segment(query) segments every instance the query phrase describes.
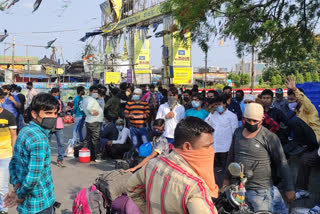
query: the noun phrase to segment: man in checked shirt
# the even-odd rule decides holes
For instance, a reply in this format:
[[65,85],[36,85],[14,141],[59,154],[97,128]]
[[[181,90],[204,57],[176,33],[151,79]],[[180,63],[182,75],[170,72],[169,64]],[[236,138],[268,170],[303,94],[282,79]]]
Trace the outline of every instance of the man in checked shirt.
[[56,126],[57,114],[59,108],[59,104],[56,98],[49,94],[42,93],[35,96],[31,103],[29,112],[27,113],[29,117],[30,123],[20,131],[15,144],[13,156],[9,165],[10,177],[10,183],[14,186],[14,190],[10,192],[5,196],[4,205],[10,208],[18,205],[17,210],[20,214],[30,213],[51,214],[55,212],[53,206],[55,202],[54,191],[53,192],[54,187],[51,168],[51,150],[48,138],[49,132]]

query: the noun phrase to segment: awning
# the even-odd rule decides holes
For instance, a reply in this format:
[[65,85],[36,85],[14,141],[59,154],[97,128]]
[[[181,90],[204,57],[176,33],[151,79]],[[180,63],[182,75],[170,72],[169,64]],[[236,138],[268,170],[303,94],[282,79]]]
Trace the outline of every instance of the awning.
[[45,75],[37,75],[29,74],[31,75],[27,74],[24,74],[24,76],[20,74],[21,77],[29,78],[30,76],[30,78],[43,79],[48,79],[49,77]]

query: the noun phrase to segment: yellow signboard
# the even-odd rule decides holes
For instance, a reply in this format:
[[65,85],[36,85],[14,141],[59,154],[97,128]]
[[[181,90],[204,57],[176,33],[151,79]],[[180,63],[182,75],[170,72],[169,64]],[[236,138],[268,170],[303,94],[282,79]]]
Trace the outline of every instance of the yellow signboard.
[[150,74],[151,72],[151,70],[135,70],[135,73],[138,74]]
[[185,43],[182,41],[176,38],[175,37],[176,33],[174,33],[172,37],[172,44],[173,54],[172,52],[173,61],[172,65],[175,66],[191,66],[191,35],[192,34],[188,33],[185,35],[187,40]]
[[120,84],[121,79],[121,75],[120,72],[106,72],[105,75],[105,84],[112,84],[110,83],[116,84]]
[[184,67],[186,68],[180,67],[174,67],[173,70],[174,77],[173,80],[173,84],[180,85],[188,85],[192,84],[192,68],[190,67]]
[[[149,40],[145,38],[146,39],[141,38],[141,36],[139,30],[138,29],[134,37],[134,48],[135,52],[134,55],[135,69],[141,69],[145,70],[150,69],[150,44]],[[141,32],[143,30],[142,28]]]
[[51,67],[46,67],[46,74],[49,75],[53,75],[54,71],[53,73],[53,68]]
[[[23,65],[14,65],[14,69],[17,70],[23,70]],[[7,69],[7,65],[0,65],[0,70],[6,70]],[[10,65],[8,69],[12,69],[12,65]]]
[[57,68],[56,70],[56,74],[61,75],[65,74],[64,73],[64,72],[63,68]]

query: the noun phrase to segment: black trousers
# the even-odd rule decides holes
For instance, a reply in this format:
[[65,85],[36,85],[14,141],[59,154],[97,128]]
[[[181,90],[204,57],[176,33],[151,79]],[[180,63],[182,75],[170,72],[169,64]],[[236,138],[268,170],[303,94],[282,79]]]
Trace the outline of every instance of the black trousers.
[[106,149],[107,156],[111,157],[113,159],[122,159],[124,154],[125,153],[129,151],[131,149],[132,145],[131,143],[126,143],[124,144],[114,144],[110,147],[107,146]]
[[312,167],[315,167],[320,165],[320,157],[319,157],[317,149],[311,152],[306,152],[301,155],[299,162],[299,166],[296,184],[296,188],[299,189],[304,190],[308,190],[309,180],[310,175]]
[[224,152],[226,153],[215,153],[214,166],[214,172],[216,184],[221,188],[223,185],[224,173],[227,166],[226,165],[228,156],[228,152]]
[[300,118],[296,117],[296,118],[290,120],[288,125],[289,131],[289,133],[293,132],[293,140],[297,143],[301,145],[306,145],[308,151],[312,151],[316,149],[318,149],[319,145],[315,134],[311,127],[302,120]]
[[91,160],[95,160],[97,156],[97,154],[100,154],[100,137],[101,123],[99,122],[87,123],[86,121],[86,136],[84,142],[84,146],[89,149],[90,149],[91,156]]

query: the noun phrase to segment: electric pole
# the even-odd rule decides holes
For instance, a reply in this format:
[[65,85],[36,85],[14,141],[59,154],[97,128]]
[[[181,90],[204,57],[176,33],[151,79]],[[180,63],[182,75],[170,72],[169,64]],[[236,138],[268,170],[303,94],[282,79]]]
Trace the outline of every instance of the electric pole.
[[13,37],[12,51],[12,69],[14,72],[14,61],[15,47],[15,37]]
[[252,46],[252,54],[251,69],[251,94],[253,94],[254,86],[254,46]]

